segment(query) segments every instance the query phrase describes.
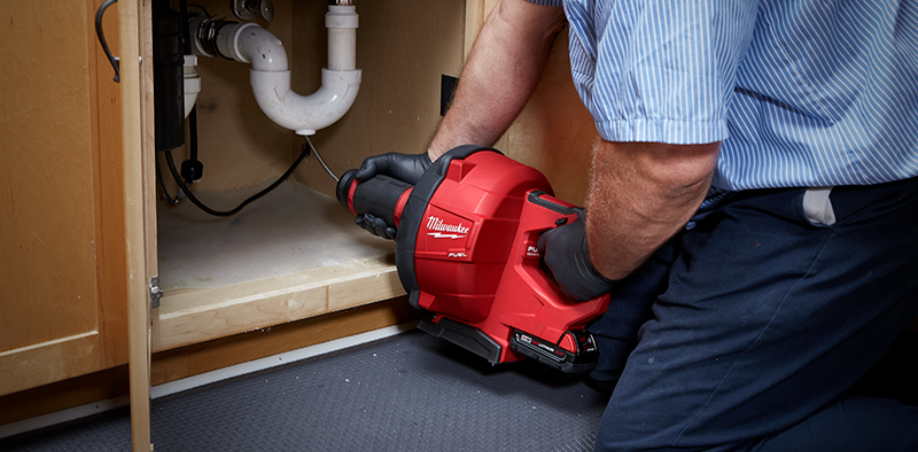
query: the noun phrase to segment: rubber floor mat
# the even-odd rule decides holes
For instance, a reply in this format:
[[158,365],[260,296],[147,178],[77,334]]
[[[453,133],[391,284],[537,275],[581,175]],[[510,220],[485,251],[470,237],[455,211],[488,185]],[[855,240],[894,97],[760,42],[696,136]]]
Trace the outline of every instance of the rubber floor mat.
[[[605,399],[572,375],[562,374],[530,361],[496,366],[449,343],[415,330],[383,340],[228,380],[154,400],[152,407],[152,435],[156,451],[436,451],[554,451],[575,452],[592,450],[596,429],[605,406]],[[0,451],[122,451],[130,449],[130,423],[127,409],[121,409],[0,441]]]

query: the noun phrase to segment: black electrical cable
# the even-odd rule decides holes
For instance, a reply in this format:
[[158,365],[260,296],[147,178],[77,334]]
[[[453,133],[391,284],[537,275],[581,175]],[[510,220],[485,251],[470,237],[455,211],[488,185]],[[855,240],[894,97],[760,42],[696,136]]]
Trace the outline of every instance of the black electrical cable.
[[170,194],[164,180],[160,166],[159,159],[157,155],[155,165],[156,178],[160,186],[162,195],[166,203],[173,206],[178,205],[180,200],[178,194],[173,198]]
[[200,178],[202,176],[203,164],[198,162],[198,141],[197,132],[196,109],[196,104],[189,113],[188,119],[189,129],[189,136],[190,140],[189,147],[189,158],[182,167],[184,173],[187,165],[190,173],[185,182],[189,184],[193,183],[194,177]]
[[[182,164],[182,174],[185,179],[186,184],[191,184],[202,176],[203,166],[198,160],[197,126],[196,115],[196,106],[193,106],[188,116],[188,123],[190,131],[189,158]],[[180,0],[179,3],[180,12],[184,26],[182,27],[183,39],[183,49],[185,55],[192,55],[192,49],[191,34],[189,28],[189,18],[187,0]]]
[[183,181],[176,168],[170,151],[165,151],[166,159],[171,173],[181,189],[194,204],[202,210],[211,215],[224,217],[234,215],[251,202],[263,196],[281,184],[309,154],[311,142],[309,146],[304,146],[301,153],[286,172],[277,180],[265,189],[245,200],[234,209],[227,211],[220,211],[214,210],[206,206],[194,196],[188,187]]
[[[165,156],[170,172],[181,190],[198,208],[211,215],[224,217],[234,215],[251,202],[256,200],[273,190],[289,177],[299,164],[309,155],[312,145],[307,136],[307,146],[303,146],[303,150],[287,171],[277,180],[268,187],[245,200],[234,209],[227,211],[217,211],[207,206],[195,197],[188,186],[194,180],[183,180],[176,167],[170,150],[165,151]],[[194,106],[188,116],[190,141],[189,146],[189,159],[186,163],[191,162],[193,166],[197,162],[198,148],[196,110]],[[183,27],[184,51],[186,55],[191,54],[191,41],[190,32],[187,27],[188,17],[187,0],[179,0],[183,23],[187,25]],[[179,198],[179,194],[174,199],[169,195],[161,176],[158,159],[157,160],[157,171],[166,201],[172,205],[177,205]],[[199,177],[200,169],[199,165],[195,171]]]
[[182,28],[184,42],[183,45],[183,49],[186,56],[192,54],[191,41],[190,33],[188,25],[189,25],[189,17],[188,13],[187,0],[179,0],[180,12],[184,26]]

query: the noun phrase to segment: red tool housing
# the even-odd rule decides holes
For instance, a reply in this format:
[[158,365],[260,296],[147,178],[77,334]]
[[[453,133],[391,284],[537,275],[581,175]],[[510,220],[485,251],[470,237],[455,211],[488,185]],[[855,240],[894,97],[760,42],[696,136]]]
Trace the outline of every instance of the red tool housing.
[[591,336],[584,331],[586,323],[604,312],[609,302],[608,295],[584,302],[575,302],[560,289],[542,268],[536,242],[542,232],[566,223],[580,220],[576,207],[553,197],[551,185],[538,170],[515,161],[490,148],[464,146],[453,150],[438,159],[415,186],[379,177],[358,184],[350,171],[338,185],[338,199],[356,214],[371,213],[398,227],[396,243],[396,262],[401,282],[409,293],[411,305],[436,313],[432,319],[421,324],[421,329],[455,343],[486,358],[493,364],[516,361],[526,356],[567,372],[588,370],[594,366],[597,355]]

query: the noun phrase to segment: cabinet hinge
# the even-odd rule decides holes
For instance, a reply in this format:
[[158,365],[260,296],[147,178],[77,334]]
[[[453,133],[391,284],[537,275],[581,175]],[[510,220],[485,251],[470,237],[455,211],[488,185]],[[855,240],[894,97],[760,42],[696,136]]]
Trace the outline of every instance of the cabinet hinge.
[[150,292],[150,305],[151,309],[155,309],[159,308],[161,299],[163,295],[163,291],[159,288],[159,280],[158,275],[150,278],[149,286]]

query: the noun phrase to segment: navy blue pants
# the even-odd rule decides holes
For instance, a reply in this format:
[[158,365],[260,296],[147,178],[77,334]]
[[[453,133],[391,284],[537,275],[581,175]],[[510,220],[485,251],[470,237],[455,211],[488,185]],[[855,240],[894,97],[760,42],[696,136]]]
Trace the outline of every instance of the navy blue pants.
[[735,193],[691,230],[683,231],[658,251],[645,265],[618,285],[608,312],[590,326],[600,346],[601,362],[592,377],[617,382],[599,428],[595,450],[836,451],[918,451],[918,408],[888,399],[850,395],[849,389],[871,369],[918,314],[918,182],[917,178],[872,187],[834,187],[829,198],[837,221],[829,226],[809,220],[803,209],[804,189],[761,190]]

